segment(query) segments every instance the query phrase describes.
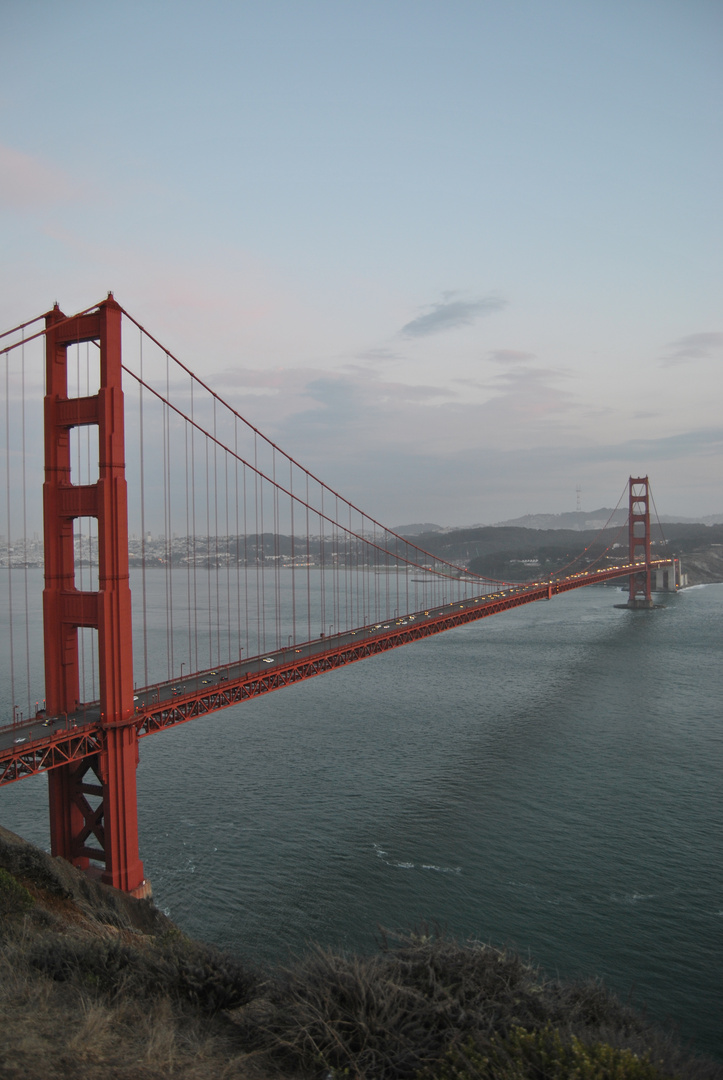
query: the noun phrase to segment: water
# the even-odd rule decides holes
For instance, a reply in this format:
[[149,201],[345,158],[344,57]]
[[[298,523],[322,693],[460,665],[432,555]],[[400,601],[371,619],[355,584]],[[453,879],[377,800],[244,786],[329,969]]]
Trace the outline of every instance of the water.
[[[281,961],[309,940],[362,949],[372,948],[377,927],[409,927],[420,919],[436,920],[458,934],[515,946],[554,976],[597,976],[660,1021],[670,1018],[699,1048],[723,1058],[720,1017],[723,1000],[723,814],[719,800],[723,745],[720,660],[723,649],[723,584],[684,591],[654,613],[615,610],[622,593],[593,587],[485,620],[141,741],[138,781],[142,857],[158,903],[189,933],[252,957]],[[47,846],[45,779],[39,778],[0,790],[0,822],[30,839]]]

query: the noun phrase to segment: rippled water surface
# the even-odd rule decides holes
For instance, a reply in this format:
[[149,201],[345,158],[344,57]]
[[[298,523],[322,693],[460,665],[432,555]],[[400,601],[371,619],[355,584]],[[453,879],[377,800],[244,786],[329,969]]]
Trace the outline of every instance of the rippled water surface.
[[[355,948],[371,948],[377,927],[408,927],[420,919],[435,920],[461,935],[514,945],[548,970],[566,977],[596,975],[661,1021],[669,1017],[699,1046],[723,1058],[723,815],[720,796],[723,765],[723,585],[693,589],[667,599],[664,611],[631,612],[614,609],[624,597],[613,589],[591,588],[484,620],[142,741],[138,776],[141,849],[156,900],[187,932],[258,958],[283,959],[310,939]],[[46,846],[45,779],[37,778],[0,791],[0,822]]]

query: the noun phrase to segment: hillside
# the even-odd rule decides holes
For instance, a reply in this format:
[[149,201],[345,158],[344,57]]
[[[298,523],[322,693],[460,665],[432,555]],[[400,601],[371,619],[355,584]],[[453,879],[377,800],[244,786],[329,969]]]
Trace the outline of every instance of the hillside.
[[[454,563],[463,564],[476,573],[498,579],[518,581],[531,579],[557,571],[577,559],[575,569],[580,569],[601,558],[611,562],[621,559],[627,554],[627,526],[603,530],[534,529],[511,526],[491,526],[419,534],[414,542],[430,553]],[[665,525],[663,533],[657,526],[652,530],[652,551],[655,557],[674,555],[681,557],[690,585],[723,580],[723,525],[704,525],[677,522]]]
[[473,942],[459,943],[428,929],[381,939],[378,953],[370,957],[336,954],[317,947],[285,969],[264,972],[188,938],[148,901],[137,901],[89,879],[62,860],[54,859],[0,828],[0,1075],[6,1080],[108,1080],[325,1078],[488,1080],[564,1079],[610,1080],[723,1080],[723,1066],[693,1056],[595,983],[569,985],[550,979],[515,955]]

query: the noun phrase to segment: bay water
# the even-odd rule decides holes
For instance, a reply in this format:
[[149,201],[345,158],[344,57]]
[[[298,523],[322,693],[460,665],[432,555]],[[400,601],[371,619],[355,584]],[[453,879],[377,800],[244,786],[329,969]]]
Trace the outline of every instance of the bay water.
[[[700,1048],[723,1060],[723,585],[709,585],[664,598],[664,608],[642,613],[615,609],[625,595],[614,588],[589,588],[483,620],[142,740],[138,784],[141,853],[156,902],[188,933],[258,961],[282,962],[312,941],[349,949],[372,950],[379,927],[394,930],[434,921],[456,935],[513,947],[542,966],[551,977],[595,977]],[[0,824],[47,848],[47,780],[40,776],[0,789]]]

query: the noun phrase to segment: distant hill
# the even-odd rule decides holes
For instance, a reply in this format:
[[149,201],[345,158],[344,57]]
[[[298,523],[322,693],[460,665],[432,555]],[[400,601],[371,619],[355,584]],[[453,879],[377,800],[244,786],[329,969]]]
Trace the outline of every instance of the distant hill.
[[614,511],[610,508],[602,508],[588,512],[576,511],[557,514],[529,514],[517,518],[495,523],[493,527],[512,527],[543,530],[570,530],[578,532],[603,528],[608,522],[610,526],[622,525],[627,520],[627,506]]
[[[596,531],[602,529],[607,523],[610,528],[622,525],[627,520],[627,506],[614,511],[610,508],[601,508],[589,511],[575,511],[557,514],[530,514],[485,526],[478,524],[460,527],[456,526],[443,526],[432,523],[422,523],[394,526],[392,531],[401,536],[410,537],[428,534],[457,532],[483,528],[521,528],[537,530],[566,530],[575,532]],[[672,515],[661,515],[659,520],[664,524],[703,525],[709,526],[723,524],[723,512],[694,518]]]
[[[576,559],[578,569],[602,557],[606,564],[624,560],[627,554],[628,537],[624,514],[613,526],[601,531],[602,523],[586,529],[557,527],[544,529],[507,525],[453,529],[440,529],[415,536],[415,543],[430,554],[467,567],[480,575],[503,580],[525,580],[554,572]],[[652,530],[652,551],[655,556],[674,554],[682,557],[685,570],[690,569],[689,584],[723,580],[723,525],[708,525],[696,523],[670,522],[661,528],[654,523]]]
[[433,533],[446,531],[444,527],[438,525],[433,523],[417,523],[415,524],[393,526],[392,531],[400,536],[417,536],[426,533]]
[[[493,527],[517,527],[533,529],[556,530],[561,529],[579,531],[593,530],[603,528],[608,522],[612,526],[623,524],[627,518],[627,506],[614,511],[610,508],[602,508],[591,511],[576,511],[559,514],[544,514],[526,515],[518,518],[496,523]],[[700,517],[690,518],[672,515],[661,515],[659,520],[663,523],[694,524],[712,525],[723,524],[723,511],[722,513]]]

